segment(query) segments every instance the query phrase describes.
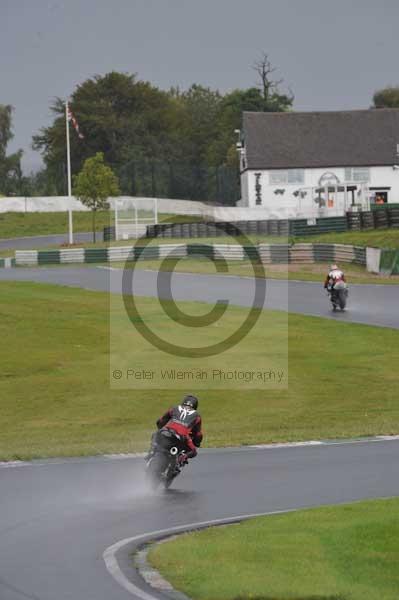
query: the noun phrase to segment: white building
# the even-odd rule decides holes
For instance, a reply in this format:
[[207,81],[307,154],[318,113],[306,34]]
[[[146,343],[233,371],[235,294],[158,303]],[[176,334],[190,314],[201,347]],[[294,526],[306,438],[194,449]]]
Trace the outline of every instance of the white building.
[[348,210],[368,210],[372,202],[385,203],[399,202],[399,109],[372,109],[366,110],[331,112],[308,112],[272,113],[244,112],[240,149],[242,199],[239,206],[261,209],[270,218],[309,217],[342,215]]

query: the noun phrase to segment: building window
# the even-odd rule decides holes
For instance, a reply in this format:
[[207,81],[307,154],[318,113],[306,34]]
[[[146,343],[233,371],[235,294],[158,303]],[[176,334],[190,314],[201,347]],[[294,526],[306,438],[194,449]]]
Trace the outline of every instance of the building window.
[[354,167],[352,168],[345,168],[345,181],[362,182],[370,182],[370,171],[368,167]]
[[287,170],[277,170],[269,172],[269,185],[303,184],[305,178],[303,169],[291,169]]

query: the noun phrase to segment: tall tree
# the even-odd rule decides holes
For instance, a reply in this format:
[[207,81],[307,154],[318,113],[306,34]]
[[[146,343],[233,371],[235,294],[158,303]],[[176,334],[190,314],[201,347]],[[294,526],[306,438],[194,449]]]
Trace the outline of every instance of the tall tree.
[[[238,89],[223,95],[217,90],[194,83],[186,92],[174,87],[167,92],[158,89],[147,82],[138,80],[136,76],[113,72],[86,80],[72,94],[70,106],[85,137],[83,141],[71,132],[72,173],[77,173],[82,167],[84,160],[98,152],[103,152],[106,161],[117,173],[123,193],[131,195],[146,195],[205,200],[221,200],[229,203],[229,196],[234,198],[238,188],[237,180],[238,166],[234,130],[240,128],[243,110],[262,111],[283,111],[292,108],[293,96],[281,93],[279,89],[280,82],[272,79],[273,69],[265,54],[258,66],[262,85],[244,90]],[[66,191],[64,102],[57,97],[52,105],[54,120],[51,126],[42,129],[34,138],[34,148],[42,153],[49,178],[60,194]],[[232,197],[231,189],[237,190]]]
[[186,91],[181,94],[180,99],[181,105],[180,122],[178,128],[179,135],[178,154],[174,156],[174,160],[187,166],[184,170],[184,184],[191,199],[206,200],[209,194],[208,167],[213,165],[209,165],[208,156],[209,146],[217,134],[218,122],[222,97],[220,93],[209,88],[194,84]]
[[208,156],[211,164],[215,164],[236,167],[238,166],[238,161],[235,143],[236,139],[235,130],[241,128],[242,114],[245,111],[262,112],[285,112],[291,108],[293,99],[292,96],[286,96],[282,94],[275,94],[266,101],[262,92],[259,88],[254,87],[244,90],[236,89],[224,96],[222,102],[218,122],[217,132],[209,145]]
[[399,108],[399,86],[391,86],[376,91],[373,96],[373,102],[375,108]]
[[19,150],[13,154],[7,155],[7,147],[9,143],[13,138],[12,127],[12,106],[0,104],[0,193],[6,195],[14,194],[18,193],[23,179],[21,166],[22,150]]
[[263,52],[259,59],[254,62],[253,68],[257,74],[259,82],[258,86],[261,92],[263,100],[263,106],[262,111],[267,112],[280,112],[291,108],[294,98],[291,90],[288,94],[280,93],[280,86],[283,82],[283,79],[275,80],[272,75],[276,72],[276,68],[272,66],[267,53]]
[[[71,134],[71,152],[72,172],[78,173],[85,159],[97,152],[102,152],[108,164],[117,170],[124,164],[132,160],[164,158],[168,148],[161,141],[162,135],[168,128],[168,120],[167,109],[169,101],[168,94],[157,89],[147,82],[138,81],[134,75],[112,72],[102,76],[97,76],[87,80],[77,87],[71,98],[70,107],[78,121],[84,136],[83,140]],[[62,99],[56,98],[52,104],[51,109],[55,117],[52,125],[41,129],[39,133],[33,137],[33,148],[41,152],[50,176],[55,180],[60,193],[65,190],[65,105]]]

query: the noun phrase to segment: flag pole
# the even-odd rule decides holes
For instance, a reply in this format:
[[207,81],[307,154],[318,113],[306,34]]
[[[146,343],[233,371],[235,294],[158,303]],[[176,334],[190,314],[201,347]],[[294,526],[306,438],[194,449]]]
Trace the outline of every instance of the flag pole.
[[68,210],[69,232],[69,244],[72,245],[73,243],[73,230],[72,207],[72,196],[71,173],[70,148],[69,125],[69,118],[68,101],[66,101],[66,113],[65,111],[66,119],[66,134],[67,156],[67,170],[68,192]]

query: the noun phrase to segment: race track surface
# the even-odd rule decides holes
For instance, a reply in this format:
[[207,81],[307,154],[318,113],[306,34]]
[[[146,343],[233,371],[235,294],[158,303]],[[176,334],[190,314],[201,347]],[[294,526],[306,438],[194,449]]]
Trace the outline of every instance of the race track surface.
[[[332,313],[327,295],[320,284],[307,282],[274,280],[270,279],[266,284],[266,299],[260,306],[268,309],[287,310],[291,312],[334,319],[345,322],[353,322],[395,328],[399,328],[399,286],[391,285],[350,285],[350,293],[347,312]],[[253,301],[255,285],[253,278],[218,275],[204,275],[185,273],[175,273],[172,278],[173,297],[177,300],[195,300],[213,303],[219,299],[226,299],[232,304],[249,307]],[[122,270],[96,267],[41,267],[31,268],[0,269],[0,280],[24,280],[80,287],[87,289],[120,293],[122,288]],[[136,295],[167,297],[164,272],[157,290],[158,271],[135,269],[132,288]]]
[[399,495],[399,441],[379,441],[295,448],[203,450],[175,482],[175,489],[151,495],[145,488],[142,458],[114,460],[102,458],[43,461],[16,467],[0,466],[0,600],[131,600],[132,596],[117,583],[106,570],[102,555],[106,548],[124,538],[174,526],[238,515]]

